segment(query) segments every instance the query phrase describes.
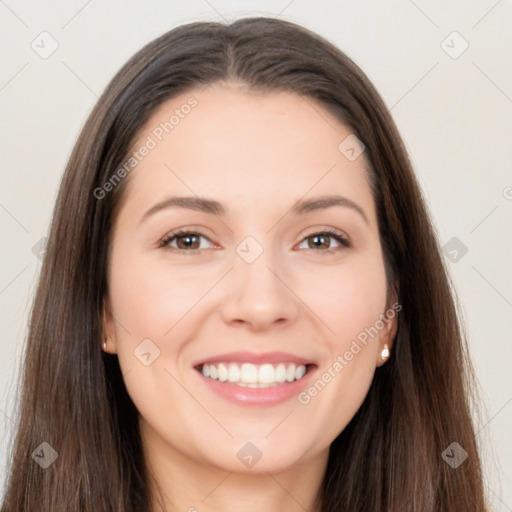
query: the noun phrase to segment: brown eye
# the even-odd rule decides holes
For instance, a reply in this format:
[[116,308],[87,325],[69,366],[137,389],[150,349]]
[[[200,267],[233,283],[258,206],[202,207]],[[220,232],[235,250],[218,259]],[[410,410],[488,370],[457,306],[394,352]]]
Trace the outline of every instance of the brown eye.
[[[329,230],[321,232],[312,234],[307,236],[301,243],[308,242],[308,248],[317,249],[324,249],[326,251],[337,250],[350,247],[352,245],[348,239],[337,232]],[[331,239],[335,240],[340,244],[336,247],[330,247],[331,243]]]
[[[203,239],[208,240],[208,238],[203,235],[199,233],[186,231],[179,231],[177,232],[171,233],[164,238],[160,243],[159,247],[167,247],[171,249],[184,251],[187,252],[194,252],[205,247],[200,247],[200,240]],[[176,246],[171,246],[170,244],[176,241]]]
[[[198,232],[186,231],[178,231],[169,234],[159,243],[159,247],[166,248],[175,251],[194,253],[208,247],[201,247],[201,239],[210,240],[205,236]],[[304,238],[301,244],[307,241],[307,249],[322,250],[318,252],[331,252],[340,250],[350,247],[351,243],[347,238],[336,231],[328,230],[311,234]],[[333,238],[339,245],[331,248]]]

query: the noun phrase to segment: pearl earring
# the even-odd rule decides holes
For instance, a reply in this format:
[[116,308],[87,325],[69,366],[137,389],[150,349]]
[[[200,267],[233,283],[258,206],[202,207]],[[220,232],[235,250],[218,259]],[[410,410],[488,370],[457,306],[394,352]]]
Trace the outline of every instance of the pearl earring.
[[389,357],[390,354],[389,349],[387,344],[385,344],[384,347],[381,352],[381,358],[383,362],[386,362]]
[[[107,351],[107,341],[103,341],[102,346],[103,349],[106,353]],[[111,339],[111,336],[109,335],[107,335],[107,339]]]

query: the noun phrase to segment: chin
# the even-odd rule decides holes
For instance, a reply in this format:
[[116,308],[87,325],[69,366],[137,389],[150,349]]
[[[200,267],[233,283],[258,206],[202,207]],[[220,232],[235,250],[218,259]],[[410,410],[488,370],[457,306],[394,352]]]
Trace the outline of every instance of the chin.
[[295,451],[288,445],[281,443],[274,444],[268,440],[258,443],[258,441],[253,442],[237,443],[235,448],[227,447],[223,450],[217,456],[210,451],[207,455],[205,462],[225,471],[246,474],[258,474],[277,473],[288,470],[304,461],[305,455],[304,450],[298,447]]

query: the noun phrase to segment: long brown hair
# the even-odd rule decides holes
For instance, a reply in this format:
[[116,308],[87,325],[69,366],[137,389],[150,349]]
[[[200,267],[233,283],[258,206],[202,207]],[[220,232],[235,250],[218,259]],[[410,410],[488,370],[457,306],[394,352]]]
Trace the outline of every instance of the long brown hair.
[[[470,410],[475,386],[465,335],[457,315],[456,298],[430,216],[401,138],[384,102],[361,69],[334,45],[292,22],[256,16],[231,23],[197,22],[177,27],[146,45],[123,66],[107,87],[86,122],[68,162],[57,197],[46,252],[34,301],[24,357],[16,435],[13,444],[2,512],[51,512],[144,512],[150,509],[148,478],[138,427],[138,412],[127,393],[116,356],[101,352],[103,307],[108,292],[106,275],[112,228],[129,175],[99,200],[96,193],[124,163],[141,127],[163,102],[191,88],[231,79],[263,92],[287,91],[318,100],[363,142],[377,211],[389,290],[393,286],[402,307],[390,361],[376,370],[370,390],[358,412],[331,445],[326,473],[318,497],[322,512],[346,511],[483,512],[485,506],[480,462]],[[441,454],[455,441],[469,456],[455,469]],[[35,449],[48,451],[47,442],[59,456],[44,470],[33,455]]]

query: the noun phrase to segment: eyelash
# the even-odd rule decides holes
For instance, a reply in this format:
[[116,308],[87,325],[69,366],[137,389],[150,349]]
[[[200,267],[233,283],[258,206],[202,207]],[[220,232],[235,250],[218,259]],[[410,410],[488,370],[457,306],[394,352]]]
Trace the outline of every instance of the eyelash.
[[[334,239],[342,245],[338,247],[323,250],[318,248],[318,252],[325,252],[330,253],[349,248],[353,245],[349,240],[349,239],[332,229],[327,229],[322,231],[312,233],[303,238],[300,243],[301,243],[311,237],[321,235],[326,235]],[[159,243],[158,248],[165,248],[173,251],[186,252],[194,254],[202,249],[182,249],[174,247],[169,247],[168,244],[181,236],[188,235],[192,235],[202,237],[209,240],[206,236],[198,232],[183,230],[177,230],[179,231],[172,232],[166,235]]]

